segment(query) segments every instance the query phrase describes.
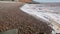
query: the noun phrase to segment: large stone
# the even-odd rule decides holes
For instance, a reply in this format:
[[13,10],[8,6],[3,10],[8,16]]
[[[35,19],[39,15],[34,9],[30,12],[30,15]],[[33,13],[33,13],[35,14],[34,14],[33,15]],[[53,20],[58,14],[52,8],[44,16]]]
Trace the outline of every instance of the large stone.
[[14,30],[9,30],[4,32],[0,32],[0,34],[18,34],[18,29],[12,29]]

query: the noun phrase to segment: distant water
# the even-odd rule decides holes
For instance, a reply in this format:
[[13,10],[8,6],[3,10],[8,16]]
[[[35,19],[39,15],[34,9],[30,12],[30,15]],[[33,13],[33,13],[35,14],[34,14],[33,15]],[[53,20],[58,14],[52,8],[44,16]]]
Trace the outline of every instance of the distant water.
[[41,2],[60,2],[60,0],[34,0],[32,1]]

